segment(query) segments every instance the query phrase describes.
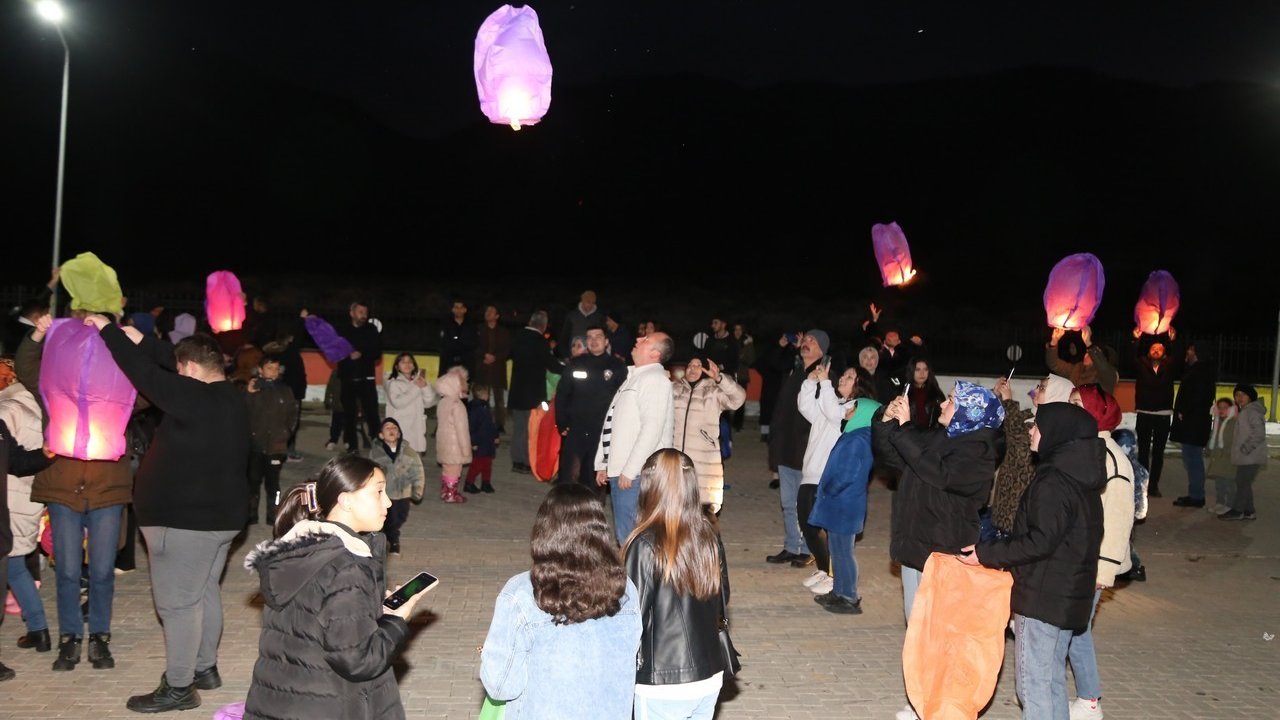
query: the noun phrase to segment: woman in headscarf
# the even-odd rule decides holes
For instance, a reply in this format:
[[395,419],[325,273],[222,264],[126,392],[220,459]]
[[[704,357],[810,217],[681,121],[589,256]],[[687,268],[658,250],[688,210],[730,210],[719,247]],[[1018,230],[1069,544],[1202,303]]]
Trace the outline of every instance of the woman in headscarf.
[[1035,470],[1031,456],[1029,432],[1036,406],[1052,402],[1067,402],[1075,386],[1066,378],[1051,374],[1041,380],[1031,395],[1032,407],[1023,411],[1018,401],[1013,399],[1010,386],[1006,378],[999,379],[992,390],[1000,397],[1006,413],[1004,428],[1007,452],[996,476],[991,505],[991,521],[997,535],[1007,535],[1012,529],[1020,498],[1034,476]]
[[1072,634],[1088,629],[1103,530],[1102,501],[1098,491],[1106,484],[1106,444],[1097,436],[1098,424],[1083,408],[1059,402],[1040,405],[1031,432],[1031,449],[1039,455],[1035,477],[1021,499],[1012,536],[965,547],[962,560],[968,564],[1011,569],[1014,581],[1011,602],[1014,619],[1017,692],[1025,720],[1064,719],[1068,717],[1065,666]]

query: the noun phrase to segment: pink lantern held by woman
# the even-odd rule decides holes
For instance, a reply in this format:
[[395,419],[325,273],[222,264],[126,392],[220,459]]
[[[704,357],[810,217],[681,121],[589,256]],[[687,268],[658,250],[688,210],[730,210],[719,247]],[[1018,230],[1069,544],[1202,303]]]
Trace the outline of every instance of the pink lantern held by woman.
[[888,224],[875,224],[872,228],[873,247],[885,287],[905,285],[913,279],[916,274],[905,234],[896,222]]
[[214,333],[226,332],[241,329],[246,316],[245,297],[238,279],[231,271],[215,271],[208,276],[206,283],[206,293],[205,308],[210,327]]
[[1043,296],[1048,326],[1068,330],[1078,330],[1091,323],[1101,303],[1105,281],[1102,264],[1097,257],[1090,253],[1078,253],[1062,259],[1052,268]]
[[1166,333],[1180,307],[1180,292],[1177,282],[1168,271],[1158,270],[1151,273],[1143,286],[1134,309],[1134,319],[1141,332],[1145,334],[1155,335]]
[[523,126],[536,124],[548,111],[551,100],[552,68],[536,13],[531,6],[515,7],[504,5],[486,18],[476,35],[474,55],[474,73],[482,112],[495,124],[508,124],[516,131]]
[[136,390],[118,367],[97,330],[77,318],[55,319],[45,338],[40,370],[39,388],[49,419],[45,432],[45,443],[55,454],[84,460],[118,460],[126,451],[126,427],[134,408]]

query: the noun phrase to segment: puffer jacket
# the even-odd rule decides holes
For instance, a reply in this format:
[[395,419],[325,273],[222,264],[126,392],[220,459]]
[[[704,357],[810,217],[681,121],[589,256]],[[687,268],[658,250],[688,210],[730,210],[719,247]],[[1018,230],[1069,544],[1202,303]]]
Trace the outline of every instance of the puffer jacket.
[[1266,408],[1263,400],[1259,398],[1239,409],[1236,419],[1236,427],[1231,446],[1231,461],[1233,465],[1266,465],[1268,461],[1265,425]]
[[260,591],[265,601],[258,659],[255,664],[244,715],[245,720],[279,720],[303,718],[340,718],[344,720],[397,720],[405,717],[392,664],[408,638],[408,626],[402,618],[382,613],[385,582],[382,561],[385,539],[381,534],[358,535],[341,524],[303,520],[281,538],[261,543],[245,558],[245,567],[260,574]]
[[[725,669],[718,633],[722,599],[719,593],[705,600],[680,594],[663,582],[654,556],[653,531],[638,535],[628,547],[625,559],[627,574],[637,588],[643,629],[636,667],[636,684],[665,685],[690,683],[710,678]],[[723,595],[726,603],[729,598],[728,574],[723,545],[717,539]]]
[[250,446],[253,452],[271,454],[285,454],[288,449],[288,441],[298,416],[298,406],[289,387],[281,382],[258,379],[256,383],[256,392],[246,392],[246,402],[249,410]]
[[988,501],[996,468],[1003,455],[1005,442],[1002,429],[982,428],[951,439],[944,429],[918,430],[910,423],[903,425],[891,421],[873,423],[873,444],[877,457],[898,470],[901,476],[892,502],[890,555],[896,561],[921,571],[929,555],[935,551],[954,554],[979,539],[980,511]]
[[[7,478],[7,495],[10,527],[13,537],[12,548],[7,555],[17,557],[28,555],[36,547],[44,505],[30,499],[33,478],[29,475],[21,476],[10,473]],[[20,382],[0,391],[0,420],[7,426],[19,445],[28,449],[42,448],[43,440],[40,406],[32,395]]]
[[462,397],[461,377],[454,373],[447,373],[436,380],[435,387],[440,399],[437,409],[438,422],[436,436],[437,462],[443,465],[461,465],[472,462],[472,445],[470,437],[468,413]]
[[746,400],[745,390],[726,373],[722,373],[716,383],[704,375],[694,386],[682,378],[673,382],[672,387],[674,410],[674,448],[686,453],[694,463],[699,485],[700,501],[718,510],[723,504],[724,471],[719,438],[719,419],[722,411],[738,409]]

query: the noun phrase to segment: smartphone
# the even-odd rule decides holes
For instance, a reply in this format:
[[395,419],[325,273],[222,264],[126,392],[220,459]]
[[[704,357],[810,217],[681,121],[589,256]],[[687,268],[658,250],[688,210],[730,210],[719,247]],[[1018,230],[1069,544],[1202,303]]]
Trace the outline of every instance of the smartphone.
[[438,578],[426,572],[421,572],[383,600],[383,606],[393,610],[399,608],[416,595],[434,588],[439,582]]
[[799,333],[787,333],[786,337],[788,341],[791,345],[797,344],[799,340]]
[[829,355],[823,355],[819,362],[825,367],[829,369],[833,358]]

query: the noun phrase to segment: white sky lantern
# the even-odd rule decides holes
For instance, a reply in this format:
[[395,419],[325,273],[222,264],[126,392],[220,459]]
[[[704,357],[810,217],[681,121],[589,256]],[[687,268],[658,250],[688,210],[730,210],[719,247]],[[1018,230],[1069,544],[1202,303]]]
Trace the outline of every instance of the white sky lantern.
[[528,5],[518,8],[504,5],[488,17],[480,27],[475,40],[474,72],[482,112],[495,124],[508,124],[517,131],[523,126],[536,124],[548,111],[551,100],[552,68],[536,12]]

